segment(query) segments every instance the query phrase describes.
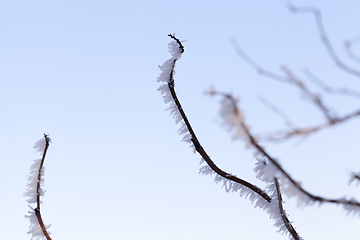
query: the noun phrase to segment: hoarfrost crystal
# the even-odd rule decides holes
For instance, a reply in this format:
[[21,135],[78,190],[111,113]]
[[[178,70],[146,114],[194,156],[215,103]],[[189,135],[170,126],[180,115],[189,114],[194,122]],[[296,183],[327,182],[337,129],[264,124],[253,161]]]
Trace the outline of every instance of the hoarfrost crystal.
[[[37,197],[44,196],[45,190],[41,189],[44,184],[44,179],[45,171],[44,166],[41,166],[42,159],[36,159],[30,168],[30,174],[28,177],[28,182],[26,186],[26,190],[24,196],[28,198],[27,201],[29,203],[37,203],[38,200]],[[28,233],[32,236],[30,240],[41,240],[46,238],[40,225],[37,215],[36,215],[39,210],[37,206],[35,209],[29,205],[30,211],[28,211],[28,215],[24,216],[29,219],[30,223],[30,229]],[[41,152],[43,155],[46,145],[46,140],[51,143],[51,139],[46,136],[45,137],[37,141],[34,146],[36,152]],[[47,229],[51,226],[46,224],[45,229]],[[39,189],[37,188],[39,183]],[[40,173],[40,178],[38,177]],[[42,202],[40,200],[39,204]]]
[[158,89],[163,97],[165,104],[170,104],[169,108],[165,109],[170,111],[170,115],[174,118],[176,124],[180,123],[181,126],[178,132],[180,135],[184,135],[182,141],[191,144],[191,148],[193,149],[193,152],[195,152],[195,148],[192,143],[191,139],[191,135],[182,117],[173,97],[170,89],[170,85],[172,80],[171,78],[175,73],[175,69],[174,71],[176,61],[181,58],[182,51],[179,45],[176,41],[173,41],[168,44],[169,52],[171,53],[172,57],[163,63],[163,65],[159,66],[161,72],[158,78],[157,77],[157,82],[164,82]]

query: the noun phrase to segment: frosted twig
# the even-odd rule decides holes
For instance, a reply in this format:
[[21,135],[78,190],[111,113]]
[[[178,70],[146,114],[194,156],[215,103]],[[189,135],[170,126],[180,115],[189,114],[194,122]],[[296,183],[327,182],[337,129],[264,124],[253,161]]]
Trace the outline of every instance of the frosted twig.
[[48,240],[52,240],[49,235],[50,234],[46,229],[50,227],[45,225],[41,216],[40,210],[40,206],[41,202],[40,197],[44,195],[44,191],[41,187],[44,181],[43,174],[44,176],[44,168],[43,166],[47,151],[51,140],[48,135],[44,134],[44,139],[37,141],[34,147],[38,151],[42,152],[42,158],[35,161],[31,168],[31,174],[29,177],[29,181],[27,185],[27,189],[23,196],[29,196],[28,202],[32,203],[36,202],[37,205],[35,209],[29,206],[32,211],[28,211],[30,215],[26,215],[27,218],[29,218],[31,226],[30,225],[30,230],[27,234],[32,234],[32,239],[43,239],[44,237]]
[[[174,57],[165,62],[160,68],[162,71],[157,81],[167,82],[158,89],[162,92],[165,102],[171,102],[171,111],[174,112],[175,119],[180,119],[176,122],[183,122],[187,129],[189,134],[190,139],[197,152],[202,156],[203,160],[207,163],[210,168],[220,176],[228,180],[235,182],[244,186],[255,192],[264,199],[268,202],[271,202],[271,198],[262,190],[256,186],[246,181],[228,173],[220,169],[211,159],[205,151],[198,140],[192,127],[184,111],[176,94],[174,86],[175,86],[174,79],[174,70],[176,62],[183,52],[184,48],[178,39],[173,35],[169,34],[170,37],[175,40],[175,42],[179,44],[178,48],[180,51],[180,53],[176,53],[176,49],[175,51],[172,44],[171,47],[171,52]],[[167,87],[165,90],[165,85]]]
[[[360,214],[360,203],[354,199],[349,200],[343,199],[330,199],[314,195],[310,193],[301,187],[300,183],[294,180],[281,166],[275,158],[271,157],[265,150],[258,142],[250,132],[249,128],[247,127],[245,122],[242,121],[238,124],[242,125],[240,127],[244,130],[244,134],[246,134],[249,142],[257,151],[260,154],[272,164],[277,170],[279,175],[284,178],[284,182],[288,181],[287,184],[290,189],[295,187],[298,190],[297,193],[304,194],[308,197],[313,201],[320,202],[324,202],[340,204],[346,206],[355,207],[350,209],[353,211],[357,210]],[[236,104],[236,99],[230,94],[225,94],[221,92],[217,92],[213,90],[213,95],[219,95],[225,98],[230,99],[233,103],[232,105],[234,113],[240,112]],[[356,114],[360,115],[360,111]],[[276,176],[276,173],[273,174]]]

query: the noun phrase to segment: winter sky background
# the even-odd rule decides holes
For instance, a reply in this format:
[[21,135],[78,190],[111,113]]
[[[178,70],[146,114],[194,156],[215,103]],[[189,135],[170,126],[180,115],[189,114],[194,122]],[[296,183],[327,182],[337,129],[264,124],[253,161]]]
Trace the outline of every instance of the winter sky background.
[[[284,1],[187,1],[110,1],[48,1],[36,0],[32,1],[3,1],[0,5],[0,79],[1,83],[0,185],[2,212],[0,216],[1,238],[9,240],[28,239],[29,222],[24,216],[28,210],[24,193],[31,163],[40,156],[32,147],[46,132],[52,139],[45,162],[45,194],[41,211],[45,223],[52,225],[49,230],[53,239],[94,239],[158,240],[273,239],[288,239],[278,234],[268,214],[252,206],[249,200],[241,198],[235,193],[227,193],[209,177],[198,174],[200,156],[192,152],[177,133],[178,127],[168,113],[157,88],[161,85],[155,81],[161,71],[157,67],[170,57],[167,46],[171,40],[166,34],[173,33],[184,41],[185,52],[177,64],[175,79],[178,96],[205,150],[221,168],[260,186],[264,186],[254,175],[255,158],[242,141],[231,141],[231,134],[220,125],[218,98],[210,98],[202,93],[211,86],[238,96],[247,121],[254,133],[263,133],[286,128],[283,120],[258,100],[259,95],[281,108],[298,126],[310,126],[324,122],[321,112],[300,97],[298,89],[260,76],[237,55],[230,40],[235,39],[244,50],[265,68],[281,74],[280,66],[284,64],[304,79],[301,71],[307,67],[333,87],[346,87],[360,91],[360,79],[346,74],[334,65],[321,43],[312,14],[294,14],[288,11]],[[267,142],[263,143],[269,153],[280,161],[284,168],[310,192],[329,198],[354,197],[360,199],[359,186],[348,184],[351,171],[360,171],[359,119],[354,119],[343,124],[320,132],[310,137],[276,144]],[[299,233],[305,239],[356,239],[360,216],[347,216],[340,206],[327,204],[298,208],[296,200],[285,197],[285,208]],[[321,8],[327,33],[337,53],[350,66],[360,69],[360,65],[347,58],[344,49],[344,40],[360,36],[360,2],[356,0],[330,1],[307,1],[291,1],[296,6],[315,6]],[[324,95],[324,100],[342,115],[359,108],[359,99],[347,97]],[[360,56],[360,43],[353,48]],[[314,84],[306,82],[315,91],[320,91]]]

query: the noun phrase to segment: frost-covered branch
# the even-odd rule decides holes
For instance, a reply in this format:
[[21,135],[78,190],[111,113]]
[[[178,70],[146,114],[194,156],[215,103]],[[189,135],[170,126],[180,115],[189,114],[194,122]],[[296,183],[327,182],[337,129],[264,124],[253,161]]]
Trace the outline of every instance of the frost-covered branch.
[[[300,183],[294,180],[284,169],[277,160],[271,156],[265,150],[258,142],[256,138],[251,134],[250,129],[245,122],[243,116],[240,118],[243,120],[239,120],[239,114],[241,111],[237,105],[237,100],[230,94],[226,94],[221,92],[217,92],[213,88],[210,93],[212,95],[219,95],[223,97],[221,104],[220,115],[223,119],[225,123],[231,124],[237,138],[242,138],[246,141],[246,145],[251,145],[256,151],[257,155],[260,155],[264,160],[258,159],[257,167],[253,170],[257,173],[257,177],[262,180],[271,179],[279,177],[283,185],[285,194],[289,196],[296,196],[300,205],[303,204],[307,205],[317,202],[321,203],[323,202],[334,203],[343,205],[345,210],[360,215],[360,203],[354,198],[348,200],[344,198],[338,199],[331,199],[318,196],[310,193],[303,188]],[[224,100],[225,100],[231,104],[223,105]],[[229,113],[225,115],[221,114],[224,112]],[[240,131],[243,135],[237,135]],[[230,119],[237,119],[235,121]]]
[[[280,213],[282,221],[288,231],[295,240],[299,240],[302,239],[298,234],[295,229],[292,225],[288,218],[286,213],[283,207],[283,202],[280,187],[278,179],[275,176],[274,181],[276,189],[276,196]],[[280,226],[280,222],[275,224],[279,224]]]
[[[191,144],[192,148],[199,153],[207,164],[206,169],[202,168],[199,171],[204,174],[211,174],[216,173],[216,179],[224,180],[224,184],[227,184],[228,180],[231,184],[231,191],[240,191],[240,195],[250,196],[250,200],[255,201],[257,206],[263,207],[262,201],[270,202],[271,198],[262,190],[256,186],[248,182],[222,170],[212,161],[201,145],[195,134],[176,94],[174,86],[175,86],[174,78],[175,70],[175,65],[177,61],[181,56],[184,51],[184,48],[180,41],[173,35],[169,34],[170,37],[176,41],[169,43],[169,50],[172,56],[173,57],[166,61],[163,65],[159,67],[162,71],[157,80],[159,82],[164,82],[164,84],[158,88],[163,96],[165,103],[170,103],[170,107],[168,109],[172,113],[170,113],[174,118],[176,123],[181,123],[179,133],[184,135],[183,141]],[[256,197],[256,194],[261,197]]]
[[30,229],[28,233],[32,235],[31,240],[41,240],[45,238],[48,240],[51,240],[50,234],[47,230],[51,225],[45,225],[42,219],[40,211],[40,207],[41,201],[40,197],[44,195],[45,191],[41,188],[44,183],[44,175],[45,171],[44,166],[44,162],[49,145],[51,140],[48,135],[44,134],[44,138],[36,142],[34,146],[37,152],[42,152],[42,158],[35,160],[31,167],[30,174],[28,178],[27,188],[23,196],[28,197],[27,203],[36,203],[36,208],[34,208],[29,205],[30,211],[28,211],[29,215],[24,216],[29,219],[30,223]]

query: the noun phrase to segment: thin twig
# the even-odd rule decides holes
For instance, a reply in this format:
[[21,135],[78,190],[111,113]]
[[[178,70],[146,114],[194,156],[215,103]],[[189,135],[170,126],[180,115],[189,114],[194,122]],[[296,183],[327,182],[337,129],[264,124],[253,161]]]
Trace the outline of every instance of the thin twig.
[[291,131],[281,131],[277,133],[271,134],[262,138],[262,140],[283,140],[288,139],[292,137],[299,136],[307,136],[311,134],[315,133],[328,127],[330,127],[347,121],[353,118],[358,117],[360,116],[360,109],[357,110],[342,117],[338,117],[331,122],[327,122],[316,126],[311,127],[299,128],[295,129]]
[[247,54],[243,51],[235,39],[232,39],[231,41],[238,55],[247,63],[252,67],[260,74],[270,78],[277,81],[284,82],[289,82],[289,80],[288,78],[272,72],[267,70],[263,68],[253,59]]
[[311,13],[314,15],[316,24],[320,37],[320,38],[328,53],[335,64],[341,69],[348,73],[353,75],[357,77],[360,77],[360,71],[359,71],[348,66],[340,60],[328,38],[325,29],[322,18],[321,11],[318,9],[314,7],[296,7],[289,2],[286,5],[290,11],[294,13]]
[[40,182],[42,170],[45,158],[50,141],[48,137],[48,135],[44,134],[45,142],[45,146],[42,158],[40,165],[38,174],[37,191],[37,208],[35,208],[35,213],[37,217],[39,223],[43,232],[43,233],[47,240],[51,240],[51,239],[47,231],[42,219],[40,211]]
[[310,80],[325,92],[330,94],[343,95],[360,99],[360,92],[358,92],[354,90],[346,88],[333,88],[328,85],[323,81],[314,75],[309,69],[305,69],[303,72],[308,78]]
[[288,116],[276,106],[264,98],[260,96],[257,98],[267,107],[274,112],[280,117],[282,118],[287,126],[292,129],[296,129],[297,127],[293,124]]
[[360,39],[358,38],[354,39],[345,41],[344,45],[345,47],[346,52],[349,58],[356,62],[360,63],[360,56],[359,56],[354,53],[352,48],[355,42],[359,43],[360,41]]
[[292,83],[301,90],[308,99],[313,102],[315,106],[317,106],[327,119],[329,122],[333,122],[337,119],[336,118],[331,112],[328,107],[326,107],[322,100],[321,95],[319,94],[312,93],[310,89],[307,87],[305,83],[300,80],[297,76],[284,65],[283,67],[282,65],[282,69],[287,76],[291,79]]

